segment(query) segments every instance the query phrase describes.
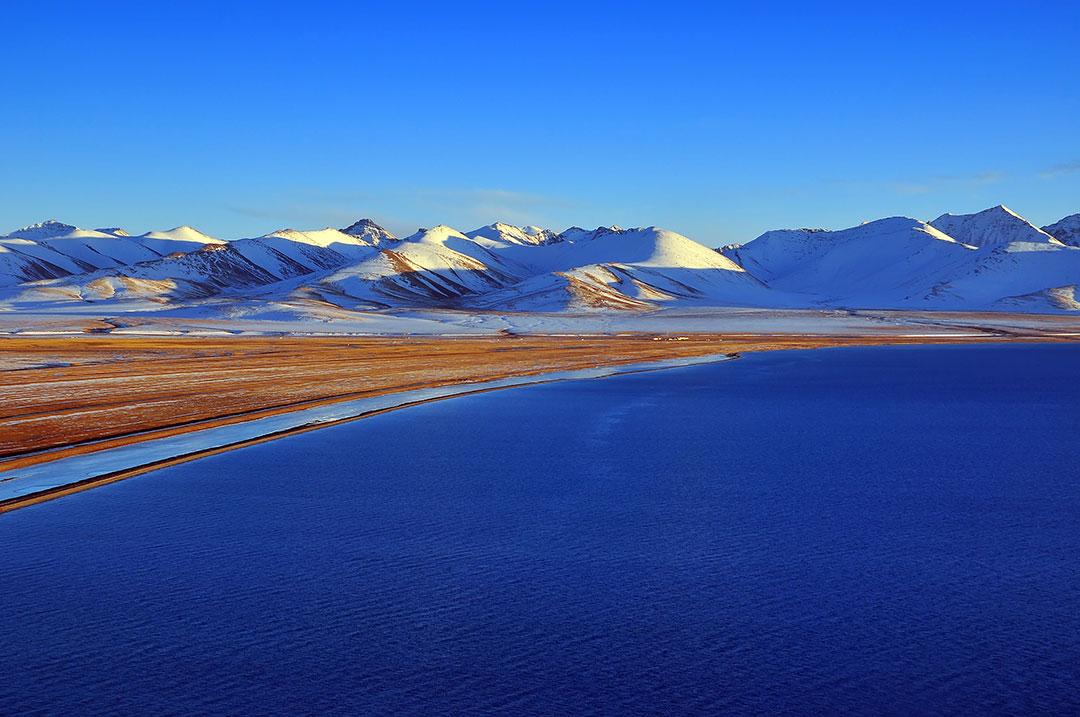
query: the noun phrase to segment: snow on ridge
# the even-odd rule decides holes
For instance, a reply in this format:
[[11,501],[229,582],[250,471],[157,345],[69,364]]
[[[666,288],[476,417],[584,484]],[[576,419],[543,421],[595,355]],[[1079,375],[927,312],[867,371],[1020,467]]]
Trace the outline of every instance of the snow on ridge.
[[741,247],[729,251],[728,255],[752,274],[776,289],[815,296],[826,302],[866,301],[872,304],[904,300],[918,291],[919,282],[925,280],[935,284],[957,264],[965,262],[974,250],[922,221],[906,217],[890,217],[835,231],[783,230],[770,231]]
[[552,243],[560,240],[560,236],[551,230],[533,226],[516,226],[500,222],[496,222],[465,233],[466,236],[475,241],[485,239],[490,241],[527,246],[533,246]]
[[15,230],[5,236],[9,237],[33,240],[47,239],[56,236],[60,236],[79,231],[77,227],[54,219],[49,219],[44,221],[32,224]]
[[166,256],[178,252],[182,253],[199,250],[205,246],[223,244],[222,240],[212,237],[190,226],[184,225],[169,230],[159,231],[161,230],[149,231],[133,237],[134,240],[162,256]]
[[520,311],[649,310],[663,306],[836,307],[1077,311],[1075,289],[1080,277],[1080,213],[1040,230],[1003,205],[970,215],[944,215],[929,223],[906,217],[889,217],[834,231],[808,228],[768,231],[750,242],[710,249],[688,237],[659,227],[571,227],[557,234],[549,229],[496,222],[465,233],[441,224],[398,239],[367,218],[342,229],[280,230],[266,235],[223,242],[188,226],[131,236],[116,227],[88,231],[50,219],[0,238],[0,308],[50,301],[151,302],[156,308],[192,305],[226,296],[251,302],[328,302],[347,312],[359,308],[407,307],[472,308]]
[[374,245],[366,240],[362,236],[346,233],[338,229],[330,227],[326,227],[322,229],[312,230],[281,229],[267,234],[261,238],[269,238],[274,237],[325,248],[363,246],[369,247]]
[[580,240],[559,245],[565,268],[594,264],[619,263],[647,266],[692,269],[715,269],[738,272],[742,272],[743,268],[727,258],[681,234],[657,227],[615,229],[595,235],[586,241]]
[[137,236],[137,238],[146,238],[193,242],[202,244],[213,243],[221,243],[222,240],[212,237],[189,225],[182,225],[168,230],[154,230],[146,232]]
[[394,241],[398,238],[392,233],[381,226],[374,221],[368,218],[361,218],[352,224],[340,230],[344,233],[366,239],[375,244],[390,241]]
[[1041,228],[1043,231],[1049,234],[1064,244],[1076,247],[1080,247],[1080,213],[1067,216],[1052,224]]
[[575,242],[592,240],[610,234],[618,234],[627,231],[616,225],[612,225],[608,227],[600,226],[593,230],[588,230],[575,226],[569,228],[565,230],[558,235],[561,240]]
[[404,242],[441,244],[450,239],[470,240],[465,234],[445,224],[440,224],[429,228],[419,228],[416,232],[401,240]]
[[982,248],[1002,247],[1012,242],[1060,243],[1057,239],[1032,224],[1015,212],[1003,205],[998,205],[973,214],[962,215],[944,214],[929,223],[935,228],[963,243]]

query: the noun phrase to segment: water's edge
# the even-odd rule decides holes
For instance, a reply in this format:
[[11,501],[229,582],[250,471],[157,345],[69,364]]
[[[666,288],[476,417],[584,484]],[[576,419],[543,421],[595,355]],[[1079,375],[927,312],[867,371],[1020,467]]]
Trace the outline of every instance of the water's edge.
[[663,370],[734,360],[738,355],[710,354],[702,356],[543,373],[406,391],[318,406],[229,425],[141,442],[95,453],[74,456],[23,468],[0,471],[0,513],[179,463],[265,441],[363,418],[372,415],[438,400],[503,389],[561,381],[592,379],[624,374]]

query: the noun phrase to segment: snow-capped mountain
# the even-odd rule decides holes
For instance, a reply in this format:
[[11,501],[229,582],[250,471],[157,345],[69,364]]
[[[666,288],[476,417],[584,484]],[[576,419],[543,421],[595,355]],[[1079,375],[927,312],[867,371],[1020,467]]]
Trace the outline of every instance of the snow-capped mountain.
[[343,299],[353,305],[368,305],[374,307],[403,306],[427,306],[454,303],[464,297],[505,287],[523,279],[528,274],[523,268],[503,258],[450,227],[438,226],[431,229],[423,229],[389,247],[382,247],[359,263],[346,266],[308,286],[302,287],[304,291],[316,293],[332,301],[336,298]]
[[724,254],[774,289],[814,297],[824,303],[847,305],[869,302],[875,305],[886,305],[909,300],[924,291],[928,283],[933,284],[967,261],[976,252],[973,247],[960,243],[928,224],[914,219],[895,217],[871,222],[845,230],[831,231],[808,229],[771,231],[741,247],[728,249]]
[[1072,246],[1080,247],[1080,214],[1074,214],[1064,218],[1053,224],[1043,227],[1042,230],[1054,237],[1064,244]]
[[363,218],[340,231],[359,238],[369,245],[377,246],[383,243],[396,241],[397,237],[392,233],[379,225],[372,220],[367,218]]
[[469,232],[465,235],[477,242],[485,240],[502,244],[508,244],[526,246],[534,246],[553,243],[560,240],[560,235],[550,230],[534,226],[519,227],[497,222]]
[[152,261],[176,252],[189,252],[210,244],[217,244],[222,242],[189,227],[182,227],[162,232],[150,232],[134,237],[119,228],[85,230],[53,219],[16,230],[4,237],[0,237],[0,287],[30,281],[77,275],[96,270],[121,268],[145,261]]
[[974,214],[964,215],[945,214],[932,221],[930,225],[960,242],[980,248],[989,249],[1006,246],[1015,242],[1038,244],[1060,243],[1048,233],[1036,227],[1019,215],[1003,205],[999,205]]
[[600,237],[608,234],[624,232],[622,228],[616,225],[612,225],[607,227],[601,226],[593,230],[588,230],[575,226],[569,228],[560,233],[559,237],[564,240],[573,242],[586,241]]
[[241,307],[332,307],[335,312],[394,308],[449,308],[467,311],[568,311],[647,310],[671,306],[882,308],[1077,312],[1080,281],[1080,214],[1040,230],[1004,206],[969,215],[944,215],[929,223],[900,216],[841,230],[807,229],[771,231],[746,244],[711,250],[683,235],[656,227],[552,230],[495,223],[465,233],[441,224],[400,239],[367,218],[342,229],[280,230],[262,236],[223,241],[186,226],[131,235],[117,227],[88,230],[50,220],[0,237],[0,311],[102,302],[112,311],[198,310],[230,315]]
[[838,231],[808,230],[784,230],[769,232],[741,247],[725,248],[722,252],[775,289],[803,295],[810,305],[889,308],[1073,311],[1067,298],[1080,281],[1080,252],[1041,230],[1002,205],[969,215],[943,215],[929,224],[910,218],[885,219]]
[[677,233],[654,227],[624,230],[615,227],[591,232],[575,229],[565,232],[543,252],[532,258],[532,267],[543,271],[518,284],[477,298],[471,303],[479,308],[519,310],[643,309],[672,304],[754,305],[773,306],[778,299],[766,286],[729,259]]
[[27,240],[77,261],[82,265],[97,269],[131,264],[160,257],[160,254],[133,237],[113,234],[92,230],[85,230],[53,220],[49,220],[12,232],[8,237]]
[[[190,226],[182,226],[166,231],[151,231],[134,237],[136,241],[163,256],[178,252],[190,252],[211,244],[223,244],[222,240],[211,237]],[[118,236],[130,236],[121,229],[113,228],[96,230]]]
[[923,301],[930,306],[953,309],[976,307],[1000,310],[1021,307],[1031,310],[1075,310],[1071,299],[1080,281],[1080,248],[1064,245],[1055,240],[1039,242],[1016,241],[977,252],[976,260],[946,275],[924,295]]

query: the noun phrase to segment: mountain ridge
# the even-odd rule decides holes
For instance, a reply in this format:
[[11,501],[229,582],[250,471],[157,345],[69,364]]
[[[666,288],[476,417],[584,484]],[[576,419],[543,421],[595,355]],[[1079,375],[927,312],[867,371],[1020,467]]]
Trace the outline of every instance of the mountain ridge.
[[0,307],[12,310],[83,303],[120,302],[131,310],[210,308],[236,301],[335,306],[348,311],[423,307],[489,311],[646,311],[666,306],[805,308],[871,308],[1075,312],[1080,272],[1080,213],[1040,229],[1002,204],[970,215],[944,214],[930,222],[904,217],[879,219],[841,230],[803,229],[771,230],[749,242],[710,249],[686,236],[658,227],[571,227],[562,231],[496,222],[465,232],[441,224],[400,238],[365,217],[342,229],[282,229],[257,237],[221,240],[189,226],[134,235],[116,227],[88,231],[53,219],[22,228],[0,238]]

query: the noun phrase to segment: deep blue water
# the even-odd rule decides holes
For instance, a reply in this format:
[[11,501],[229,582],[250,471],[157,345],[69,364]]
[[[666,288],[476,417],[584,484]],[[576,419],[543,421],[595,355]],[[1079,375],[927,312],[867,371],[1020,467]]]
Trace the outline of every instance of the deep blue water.
[[756,355],[718,365],[517,389],[431,404],[208,458],[0,517],[0,714],[206,713],[688,713],[692,712],[1075,713],[1080,703],[1080,346],[853,349]]

